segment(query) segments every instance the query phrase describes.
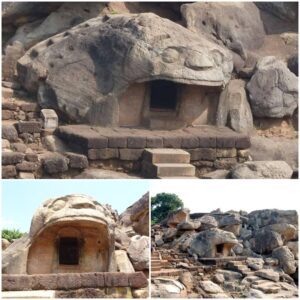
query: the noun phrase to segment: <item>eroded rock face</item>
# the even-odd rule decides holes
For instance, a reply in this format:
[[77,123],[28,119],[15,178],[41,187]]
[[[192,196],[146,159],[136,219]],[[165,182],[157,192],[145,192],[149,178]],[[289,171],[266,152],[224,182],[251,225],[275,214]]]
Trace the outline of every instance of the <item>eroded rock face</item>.
[[281,266],[285,273],[290,274],[292,274],[296,272],[296,266],[294,256],[287,246],[284,246],[277,248],[272,252],[272,255],[275,259],[276,257],[279,261],[280,266]]
[[260,117],[281,118],[285,116],[292,116],[298,105],[298,79],[287,67],[283,62],[271,56],[260,59],[257,64],[255,72],[247,86],[249,93],[249,100],[251,105],[253,116]]
[[[3,269],[5,273],[16,274],[44,274],[62,272],[90,272],[116,271],[114,252],[114,230],[116,222],[116,217],[114,212],[109,206],[100,204],[92,198],[84,195],[70,195],[62,197],[47,200],[38,208],[32,219],[29,235],[21,238],[11,245],[3,255]],[[67,247],[65,243],[72,243],[72,249],[80,249],[80,264],[75,252],[72,252],[73,261],[70,268],[65,268],[61,254],[56,254],[57,247]]]
[[231,80],[223,92],[221,93],[218,108],[217,116],[217,120],[216,124],[219,126],[229,126],[234,130],[238,132],[243,132],[247,133],[253,130],[253,119],[251,109],[247,99],[245,88],[245,82],[241,80]]
[[176,211],[169,214],[165,222],[168,227],[172,227],[176,228],[179,223],[185,222],[189,221],[189,210],[187,209],[183,209]]
[[293,171],[291,167],[284,161],[251,161],[240,164],[233,168],[230,174],[231,178],[238,179],[261,179],[265,178],[274,179],[289,179],[292,177]]
[[244,59],[247,59],[247,50],[259,48],[263,43],[265,34],[263,24],[260,18],[259,11],[255,5],[255,4],[248,2],[240,3],[242,2],[196,2],[198,3],[186,4],[181,7],[181,11],[184,19],[189,29],[198,33],[201,35],[206,33],[213,39],[217,40],[224,44],[229,49],[236,53]]
[[211,86],[222,86],[229,80],[232,69],[232,59],[227,50],[210,41],[191,32],[187,29],[166,19],[161,18],[151,13],[146,13],[137,15],[123,15],[98,17],[81,24],[69,31],[57,35],[38,44],[32,48],[19,60],[18,69],[20,80],[27,90],[35,93],[39,92],[39,99],[43,107],[49,106],[59,109],[68,115],[71,120],[78,122],[85,122],[102,125],[111,125],[116,123],[118,118],[118,104],[117,97],[132,83],[160,79],[170,80],[181,83]]
[[131,242],[127,250],[132,263],[136,271],[137,270],[144,270],[149,269],[149,238],[145,236],[134,236],[131,238]]
[[[191,252],[196,254],[200,257],[208,257],[225,256],[229,255],[232,247],[236,244],[238,244],[238,241],[233,233],[224,231],[219,229],[211,229],[201,232],[195,237],[191,243],[190,248]],[[222,247],[218,247],[219,244]]]

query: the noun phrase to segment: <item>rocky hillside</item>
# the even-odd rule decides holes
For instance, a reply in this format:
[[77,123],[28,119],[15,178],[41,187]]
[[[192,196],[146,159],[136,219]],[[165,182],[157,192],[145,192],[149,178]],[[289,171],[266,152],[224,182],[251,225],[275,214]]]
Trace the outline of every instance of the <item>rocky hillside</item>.
[[159,297],[224,298],[232,297],[237,298],[249,297],[254,298],[279,298],[296,297],[298,293],[298,216],[296,211],[287,211],[271,209],[254,211],[250,213],[233,211],[223,213],[219,210],[208,213],[201,213],[191,214],[185,209],[172,214],[161,224],[152,226],[151,236],[152,240],[152,297]]

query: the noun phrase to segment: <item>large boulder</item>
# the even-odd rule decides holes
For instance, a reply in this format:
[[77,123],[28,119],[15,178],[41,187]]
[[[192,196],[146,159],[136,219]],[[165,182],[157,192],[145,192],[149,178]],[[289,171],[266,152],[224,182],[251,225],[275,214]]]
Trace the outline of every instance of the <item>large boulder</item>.
[[252,248],[256,253],[263,254],[268,254],[272,252],[272,250],[283,245],[283,242],[280,234],[274,231],[266,229],[260,229],[255,235],[252,247]]
[[252,211],[252,212],[248,214],[248,225],[255,229],[258,229],[268,225],[283,223],[291,224],[295,226],[298,226],[298,214],[296,210],[289,210],[267,209],[263,209],[265,210],[260,210]]
[[139,200],[125,210],[120,216],[120,224],[124,227],[132,227],[132,228],[137,234],[142,235],[149,236],[149,193],[144,194]]
[[251,109],[247,99],[245,88],[245,81],[234,79],[236,80],[231,80],[223,92],[221,93],[219,101],[216,122],[217,126],[228,126],[234,130],[238,132],[250,132],[253,128],[253,119]]
[[178,224],[177,227],[178,230],[183,231],[196,230],[201,226],[201,222],[197,221],[189,220],[191,221],[184,221]]
[[190,213],[189,209],[184,208],[174,212],[169,213],[169,214],[166,219],[166,220],[163,221],[167,226],[172,228],[176,228],[179,223],[186,222],[190,220],[189,213]]
[[251,79],[247,85],[247,88],[249,92],[249,99],[251,106],[253,115],[257,117],[281,118],[285,116],[292,116],[298,105],[298,80],[295,74],[292,73],[283,62],[272,56],[268,56],[259,60],[256,66],[255,72]]
[[197,2],[195,3],[182,5],[181,10],[185,23],[189,29],[198,33],[201,35],[204,33],[224,44],[228,48],[244,59],[247,59],[247,50],[252,50],[261,47],[263,43],[265,34],[263,24],[260,18],[259,10],[257,8],[254,3],[248,2]]
[[296,227],[294,225],[286,223],[278,223],[276,224],[269,225],[263,228],[265,229],[274,231],[280,234],[284,242],[290,241],[296,239],[298,235],[298,231]]
[[187,292],[185,287],[183,284],[176,280],[169,278],[155,278],[157,279],[152,279],[151,290],[151,294],[153,298],[184,298],[187,296]]
[[260,136],[251,136],[251,140],[250,155],[254,161],[268,161],[281,160],[287,162],[294,171],[298,171],[298,139],[293,139],[282,137],[268,137],[268,138]]
[[291,21],[297,20],[298,16],[298,3],[296,2],[284,2],[286,1],[281,2],[277,1],[279,2],[258,2],[254,3],[260,8],[268,12],[281,19]]
[[193,238],[190,245],[190,249],[191,253],[195,253],[200,257],[207,257],[226,256],[230,255],[231,249],[235,244],[238,244],[238,241],[233,233],[214,228],[201,232]]
[[113,15],[95,18],[81,24],[68,31],[57,35],[38,44],[29,50],[18,62],[18,72],[21,83],[27,90],[38,94],[41,106],[61,110],[72,120],[76,122],[85,122],[101,125],[115,125],[118,119],[118,96],[124,92],[131,83],[162,79],[188,84],[211,86],[221,86],[227,83],[230,78],[233,66],[231,54],[224,48],[208,40],[169,20],[161,18],[151,13],[143,13],[136,15],[129,14],[123,15]]
[[198,219],[201,223],[200,230],[203,231],[211,228],[215,228],[218,227],[218,221],[212,216],[208,214],[207,214]]
[[291,167],[284,161],[250,161],[240,164],[236,165],[230,172],[230,177],[234,179],[266,179],[264,178],[271,179],[289,179],[292,177],[293,171]]
[[277,258],[279,261],[280,266],[286,274],[294,274],[296,271],[296,264],[294,256],[287,246],[281,246],[283,247],[279,247],[273,250],[272,255],[272,257]]
[[11,244],[7,239],[3,238],[2,239],[2,251],[6,250],[10,245]]
[[134,236],[131,238],[131,242],[127,250],[127,252],[135,270],[138,271],[149,269],[149,238],[145,236]]

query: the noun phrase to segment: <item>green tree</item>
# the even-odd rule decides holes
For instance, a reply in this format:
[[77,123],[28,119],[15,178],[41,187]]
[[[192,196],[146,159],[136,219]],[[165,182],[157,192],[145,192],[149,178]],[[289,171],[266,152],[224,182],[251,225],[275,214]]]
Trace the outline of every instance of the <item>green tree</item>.
[[169,213],[177,210],[183,208],[183,202],[176,194],[164,193],[160,193],[153,197],[151,199],[151,218],[152,224],[156,224],[159,223],[166,218]]
[[25,233],[21,233],[18,229],[11,229],[13,230],[7,229],[3,229],[2,232],[2,238],[6,239],[10,242],[12,242],[13,239],[17,239],[21,238],[24,234]]

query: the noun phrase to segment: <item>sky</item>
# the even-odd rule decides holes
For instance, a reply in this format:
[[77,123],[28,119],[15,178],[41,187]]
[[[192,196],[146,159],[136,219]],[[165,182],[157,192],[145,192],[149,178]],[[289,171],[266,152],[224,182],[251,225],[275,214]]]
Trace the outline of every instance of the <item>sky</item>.
[[2,228],[14,229],[18,229],[22,232],[28,232],[30,227],[31,219],[36,209],[46,200],[50,198],[54,198],[71,194],[85,194],[93,197],[99,202],[105,204],[109,204],[121,214],[128,207],[141,198],[142,195],[149,191],[149,185],[147,180],[73,180],[2,180]]
[[150,181],[150,196],[152,197],[159,193],[176,193],[183,201],[185,207],[190,209],[190,213],[201,212],[210,212],[218,208],[225,212],[229,210],[243,210],[249,212],[261,209],[274,209],[272,208],[287,210],[299,210],[299,185],[298,180],[267,180],[194,180]]

